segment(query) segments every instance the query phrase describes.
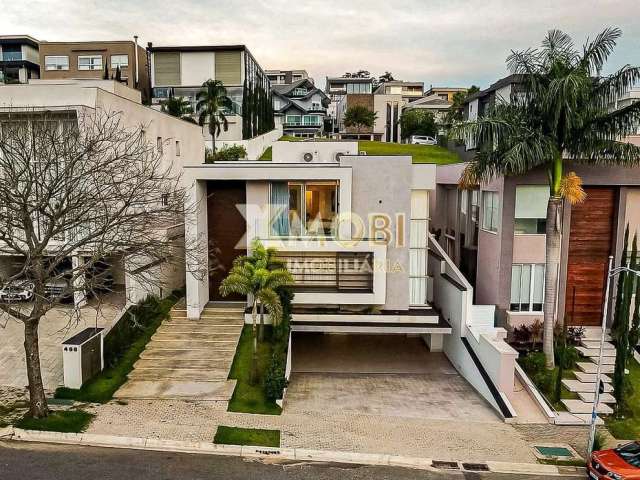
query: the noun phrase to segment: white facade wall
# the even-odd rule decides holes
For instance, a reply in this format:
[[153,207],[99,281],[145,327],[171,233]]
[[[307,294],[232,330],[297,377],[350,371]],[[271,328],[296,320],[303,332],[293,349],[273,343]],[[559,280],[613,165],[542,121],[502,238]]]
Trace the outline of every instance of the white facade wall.
[[336,154],[351,155],[358,155],[358,143],[351,141],[317,142],[300,142],[278,141],[273,144],[272,157],[274,163],[306,163],[303,156],[307,153],[311,153],[313,157],[312,163],[337,163],[336,158]]
[[210,79],[215,79],[215,52],[181,52],[180,61],[181,85],[188,86],[198,86]]

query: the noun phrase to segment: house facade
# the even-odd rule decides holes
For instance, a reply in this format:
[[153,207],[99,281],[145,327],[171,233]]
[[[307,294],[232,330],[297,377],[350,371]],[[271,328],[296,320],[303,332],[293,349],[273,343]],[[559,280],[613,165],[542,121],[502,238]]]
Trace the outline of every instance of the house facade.
[[[243,161],[187,164],[184,168],[185,179],[192,189],[189,201],[191,215],[186,220],[186,242],[197,241],[208,248],[187,271],[186,315],[196,320],[208,305],[220,301],[238,300],[246,303],[246,298],[220,297],[219,286],[237,256],[246,254],[252,240],[259,239],[264,245],[276,248],[280,258],[285,261],[295,280],[291,326],[293,349],[299,335],[316,334],[421,336],[430,352],[443,352],[448,360],[505,419],[517,415],[509,399],[516,395],[515,360],[517,353],[504,342],[506,331],[493,327],[493,308],[472,304],[473,289],[429,232],[429,199],[436,186],[436,166],[427,164],[413,164],[411,157],[359,155],[357,143],[345,141],[299,142],[280,141],[273,143],[273,161]],[[195,275],[199,268],[209,276]],[[252,322],[248,310],[244,321]]]
[[[204,147],[200,129],[196,126],[150,108],[142,104],[140,92],[113,80],[87,80],[78,81],[66,80],[35,80],[27,85],[6,85],[0,88],[0,124],[5,120],[5,115],[10,112],[14,121],[20,110],[26,110],[30,116],[41,111],[49,118],[58,120],[61,125],[75,124],[82,128],[82,120],[85,115],[117,114],[124,128],[140,129],[142,135],[161,152],[163,164],[179,175],[183,163],[199,161],[204,157]],[[147,263],[136,260],[137,270],[135,274],[125,267],[126,255],[122,252],[114,252],[110,257],[103,259],[114,282],[113,290],[124,294],[128,302],[138,302],[150,294],[163,296],[184,285],[185,268],[183,262],[168,261],[160,263]],[[6,279],[16,274],[24,264],[24,259],[4,253],[0,256],[0,279]],[[157,235],[170,238],[184,236],[184,226],[179,220],[156,233]],[[74,250],[69,254],[68,263],[73,264],[93,255],[89,250]],[[52,239],[50,244],[54,250],[62,248],[69,238]],[[78,306],[85,302],[85,296],[76,294],[74,300]],[[147,275],[153,282],[144,282]],[[159,191],[158,202],[163,201]],[[176,251],[176,256],[182,254]]]
[[423,97],[424,93],[424,82],[413,82],[397,80],[392,80],[390,81],[380,83],[374,91],[373,94],[390,95],[401,95],[403,99],[409,102]]
[[27,35],[0,35],[0,84],[6,84],[27,83],[31,79],[40,79],[39,41],[34,38]]
[[298,137],[309,138],[320,136],[324,133],[325,120],[327,116],[327,109],[330,103],[329,99],[323,91],[315,87],[312,81],[308,79],[302,79],[289,84],[280,84],[272,87],[273,106],[275,118],[275,124],[282,126],[284,134]]
[[[196,97],[204,82],[210,79],[222,82],[233,106],[225,114],[229,125],[227,130],[221,132],[215,141],[241,141],[265,134],[273,129],[273,115],[270,82],[264,71],[245,45],[181,46],[155,46],[149,42],[148,49],[150,60],[152,95],[152,105],[159,109],[162,102],[172,96],[189,100],[195,112]],[[205,126],[203,133],[206,143],[210,145],[212,140]]]
[[41,68],[41,78],[47,80],[100,80],[105,78],[116,80],[130,88],[140,90],[143,103],[150,103],[150,89],[148,61],[145,49],[139,46],[136,40],[112,41],[59,42],[40,42],[39,61]]
[[286,85],[306,79],[309,79],[313,82],[306,70],[288,70],[270,69],[265,72],[272,86],[277,85]]
[[373,78],[336,77],[326,77],[325,88],[325,92],[330,100],[330,104],[328,108],[328,114],[332,124],[332,133],[336,133],[340,131],[338,106],[346,94],[371,94],[373,91]]

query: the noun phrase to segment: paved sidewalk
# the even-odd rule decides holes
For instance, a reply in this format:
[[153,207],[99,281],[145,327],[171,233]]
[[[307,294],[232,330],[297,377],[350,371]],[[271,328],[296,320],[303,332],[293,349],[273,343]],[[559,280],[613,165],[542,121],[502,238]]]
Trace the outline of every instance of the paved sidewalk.
[[221,407],[203,402],[157,401],[131,401],[126,406],[113,402],[96,408],[97,417],[89,428],[88,433],[194,441],[212,441],[218,425],[274,429],[281,430],[281,447],[337,450],[364,453],[379,453],[428,457],[440,460],[484,461],[488,459],[513,462],[535,463],[535,458],[527,443],[519,432],[510,425],[498,422],[463,422],[452,420],[422,419],[393,416],[356,414],[346,412],[324,413],[317,412],[299,413],[288,413],[278,416],[239,414],[224,411]]

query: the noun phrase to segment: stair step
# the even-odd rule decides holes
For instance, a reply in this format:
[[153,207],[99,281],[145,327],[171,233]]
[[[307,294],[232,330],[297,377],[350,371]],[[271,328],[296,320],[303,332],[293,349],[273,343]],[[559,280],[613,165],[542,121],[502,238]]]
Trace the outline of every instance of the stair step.
[[[565,399],[561,401],[565,406],[570,413],[575,414],[591,414],[593,409],[593,405],[582,400],[574,399]],[[613,410],[607,405],[601,402],[598,406],[597,413],[607,415],[613,414]]]
[[[581,342],[581,346],[588,349],[594,349],[599,350],[600,346],[600,342],[598,338],[598,340],[587,340],[583,339]],[[614,350],[615,352],[615,345],[609,341],[605,341],[603,345],[603,350]]]
[[177,324],[167,323],[160,326],[157,331],[176,332],[213,333],[211,332],[228,333],[239,336],[243,327],[242,325],[220,325],[212,324],[208,325],[204,324],[195,324],[190,325],[186,324]]
[[[588,393],[592,394],[595,392],[596,384],[594,383],[588,383],[582,382],[578,380],[567,379],[563,379],[562,383],[570,392],[579,393]],[[605,392],[609,392],[613,391],[613,387],[608,383],[604,383],[604,388]]]
[[236,382],[235,380],[228,380],[217,382],[170,381],[164,382],[137,380],[131,380],[123,385],[116,393],[113,397],[123,399],[148,399],[153,400],[157,399],[207,401],[215,401],[228,402],[232,395]]
[[[576,371],[574,374],[579,381],[585,383],[595,383],[597,374],[595,373],[588,373]],[[610,377],[601,373],[601,380],[603,383],[610,384],[612,381]]]
[[207,360],[183,358],[140,358],[134,365],[134,369],[175,369],[198,370],[218,371],[222,373],[226,376],[229,371],[225,371],[226,365],[233,358],[222,358],[218,360]]
[[241,326],[244,325],[244,318],[241,317],[237,318],[225,316],[226,317],[221,316],[219,317],[202,317],[198,319],[189,319],[186,317],[169,317],[162,323],[168,325],[201,325],[205,326],[214,325],[237,325]]
[[[610,393],[606,393],[601,394],[599,398],[599,403],[610,404],[615,404],[616,400],[614,396]],[[594,400],[594,393],[589,393],[579,392],[578,395],[584,402],[592,404]]]
[[173,350],[207,350],[212,351],[219,350],[235,350],[237,342],[231,341],[226,342],[199,340],[152,340],[146,350],[154,349]]
[[154,348],[152,349],[148,349],[141,353],[140,357],[145,359],[149,358],[172,359],[178,358],[200,360],[216,362],[228,359],[233,359],[235,352],[235,348],[223,350],[219,348],[180,350],[168,348]]
[[146,369],[137,369],[129,374],[129,380],[147,380],[164,381],[179,380],[205,382],[221,382],[227,380],[227,374],[213,371],[201,371],[195,370],[173,369],[158,370]]
[[[576,348],[583,356],[588,357],[598,358],[600,353],[599,348],[593,349],[582,347],[578,347]],[[603,349],[603,357],[615,357],[616,353],[616,349]]]
[[239,338],[239,330],[237,333],[225,331],[220,332],[218,331],[189,331],[159,330],[153,335],[152,340],[164,340],[203,341],[230,341],[236,343]]
[[[592,362],[578,362],[577,367],[582,371],[586,373],[593,373],[593,374],[597,373],[597,365]],[[612,374],[614,371],[614,365],[602,365],[601,369],[601,373],[608,374]]]
[[[614,356],[611,356],[607,357],[603,357],[602,360],[602,365],[604,366],[615,365],[616,357]],[[591,357],[592,361],[597,364],[598,360],[599,360],[596,356],[596,358]]]

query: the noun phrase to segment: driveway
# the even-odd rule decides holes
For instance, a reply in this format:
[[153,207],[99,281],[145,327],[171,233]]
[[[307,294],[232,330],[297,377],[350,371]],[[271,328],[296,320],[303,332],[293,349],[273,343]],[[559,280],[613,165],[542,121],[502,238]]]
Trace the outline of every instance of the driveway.
[[[63,383],[63,372],[61,342],[84,329],[97,326],[103,327],[109,324],[124,305],[124,297],[120,294],[109,294],[99,306],[95,300],[90,301],[88,305],[81,309],[79,317],[72,317],[73,308],[64,306],[58,307],[50,310],[40,324],[39,331],[39,338],[41,367],[45,389],[52,391]],[[23,323],[3,313],[0,317],[0,386],[23,387],[27,385],[25,353],[23,344],[24,340],[24,330]]]
[[480,422],[503,422],[491,407],[457,372],[442,353],[430,353],[420,338],[402,336],[295,334],[293,341],[293,367],[290,385],[287,393],[285,411],[289,413],[346,413],[427,419],[458,420]]

